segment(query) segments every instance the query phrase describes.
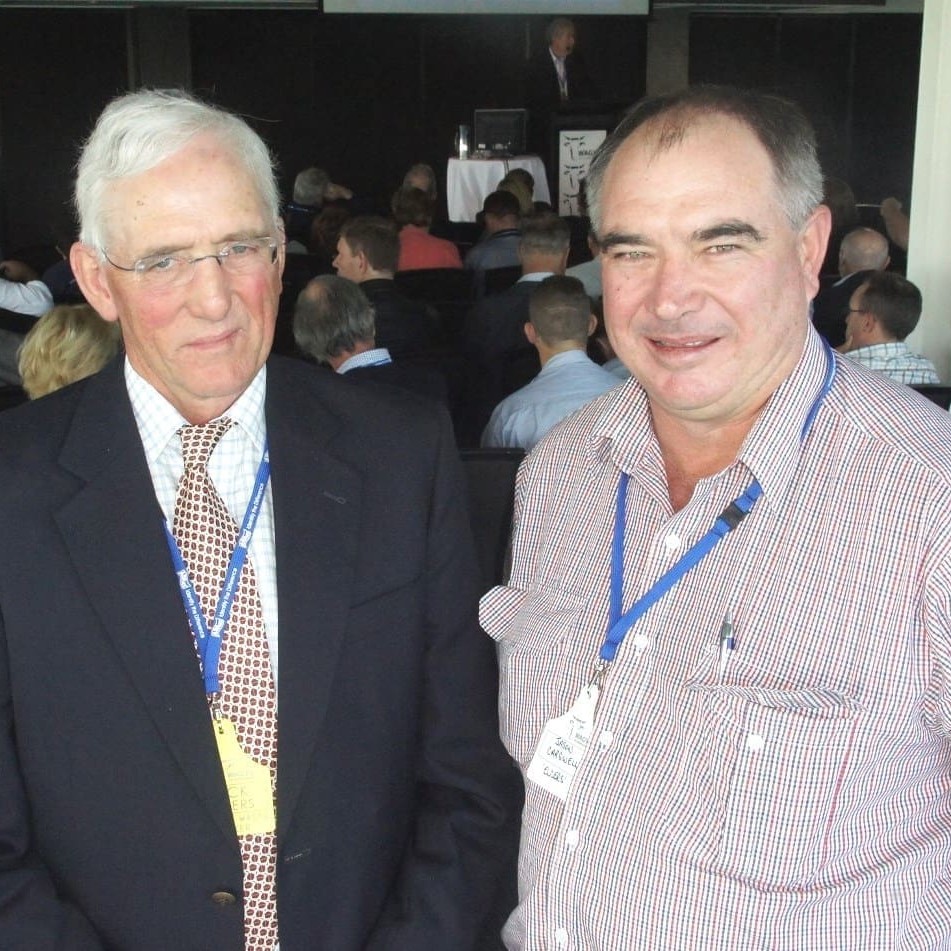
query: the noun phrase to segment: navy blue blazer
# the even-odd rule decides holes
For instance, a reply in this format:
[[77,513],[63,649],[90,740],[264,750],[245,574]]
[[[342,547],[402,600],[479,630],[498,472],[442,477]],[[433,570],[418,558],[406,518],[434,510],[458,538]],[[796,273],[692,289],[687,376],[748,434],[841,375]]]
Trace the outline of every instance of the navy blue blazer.
[[[271,454],[279,603],[278,908],[282,951],[471,948],[516,841],[519,780],[497,737],[495,653],[477,627],[477,591],[458,460],[444,412],[413,398],[384,400],[299,362],[271,358],[265,408]],[[161,519],[118,361],[96,377],[0,417],[0,945],[7,951],[110,949],[126,951],[239,951],[243,946],[241,903],[221,904],[223,891],[241,896],[241,862],[196,660],[164,538]]]

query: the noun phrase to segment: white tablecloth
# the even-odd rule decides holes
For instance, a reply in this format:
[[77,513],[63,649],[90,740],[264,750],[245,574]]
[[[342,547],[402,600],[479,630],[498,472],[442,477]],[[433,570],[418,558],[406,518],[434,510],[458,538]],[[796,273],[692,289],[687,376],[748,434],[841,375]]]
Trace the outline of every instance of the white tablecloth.
[[531,173],[535,181],[534,200],[550,202],[550,195],[545,169],[541,159],[534,154],[500,159],[471,159],[463,160],[452,158],[448,162],[446,191],[449,217],[451,221],[475,221],[477,213],[481,211],[484,198],[493,191],[509,171],[514,168],[525,168]]

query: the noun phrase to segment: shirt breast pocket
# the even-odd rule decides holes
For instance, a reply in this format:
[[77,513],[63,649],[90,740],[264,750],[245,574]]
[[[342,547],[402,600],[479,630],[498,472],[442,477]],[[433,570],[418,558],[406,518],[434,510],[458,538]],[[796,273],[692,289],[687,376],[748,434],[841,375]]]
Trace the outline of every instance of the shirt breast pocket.
[[571,669],[570,657],[565,648],[575,640],[582,626],[584,602],[581,598],[561,589],[545,588],[521,589],[507,586],[497,586],[484,595],[480,603],[480,622],[484,630],[497,642],[500,672],[500,697],[499,710],[501,735],[511,756],[525,767],[530,760],[544,725],[551,717],[564,713],[571,701],[571,688],[578,689],[576,672]]
[[694,702],[700,704],[704,729],[696,732],[693,749],[686,739],[680,773],[682,796],[671,790],[670,829],[685,843],[693,835],[695,855],[722,871],[765,888],[808,887],[828,861],[836,814],[861,716],[861,707],[852,697],[827,688],[776,689],[696,684],[686,687]]

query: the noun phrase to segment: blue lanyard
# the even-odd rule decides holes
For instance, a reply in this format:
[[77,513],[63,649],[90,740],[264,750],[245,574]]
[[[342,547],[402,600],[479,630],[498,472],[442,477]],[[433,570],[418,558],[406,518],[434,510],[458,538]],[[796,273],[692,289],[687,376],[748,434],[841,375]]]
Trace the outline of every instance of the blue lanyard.
[[264,499],[270,473],[268,448],[266,444],[257,472],[254,485],[234,550],[231,556],[210,629],[201,608],[200,601],[178,545],[165,519],[164,525],[166,536],[187,617],[198,647],[206,693],[212,699],[221,693],[218,671],[222,640],[231,612],[237,587],[248,553],[248,549]]
[[[600,649],[596,678],[615,658],[618,650],[629,630],[728,534],[735,529],[751,510],[762,494],[761,484],[754,478],[740,495],[729,504],[717,518],[710,529],[622,615],[622,599],[626,505],[628,474],[622,471],[618,484],[613,537],[609,623],[607,635]],[[831,388],[835,377],[835,359],[829,346],[823,341],[827,362],[826,374],[821,388],[808,413],[800,434],[800,444],[804,441],[811,429],[820,407]]]

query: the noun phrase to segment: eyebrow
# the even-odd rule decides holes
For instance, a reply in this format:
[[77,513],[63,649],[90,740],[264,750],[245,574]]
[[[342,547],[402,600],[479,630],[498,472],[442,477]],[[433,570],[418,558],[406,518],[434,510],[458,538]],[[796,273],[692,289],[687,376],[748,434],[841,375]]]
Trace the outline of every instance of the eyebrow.
[[610,232],[604,235],[595,237],[602,252],[616,245],[647,245],[649,243],[645,237],[639,234],[635,234],[618,232]]
[[[144,260],[150,258],[184,253],[193,251],[193,246],[172,245],[170,244],[157,247],[140,255],[136,260]],[[261,232],[250,229],[245,229],[230,233],[209,244],[218,246],[267,235],[267,232]]]
[[693,240],[701,242],[727,237],[747,237],[757,243],[763,242],[766,238],[759,230],[747,222],[739,220],[728,220],[704,229],[699,229],[693,233]]
[[[757,243],[765,241],[765,235],[752,225],[747,222],[737,219],[732,219],[692,232],[691,239],[695,242],[703,242],[728,237],[746,237]],[[618,245],[650,246],[652,242],[643,235],[637,233],[609,232],[597,241],[602,251],[607,250]]]

